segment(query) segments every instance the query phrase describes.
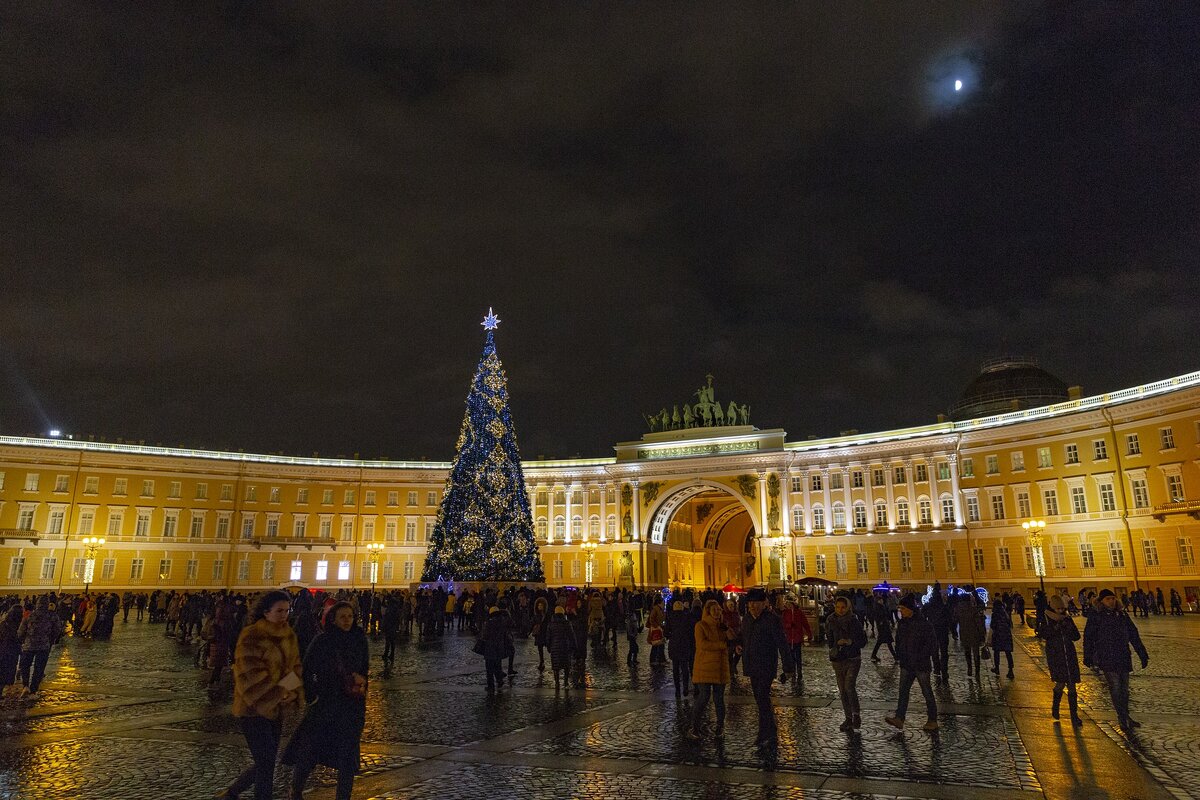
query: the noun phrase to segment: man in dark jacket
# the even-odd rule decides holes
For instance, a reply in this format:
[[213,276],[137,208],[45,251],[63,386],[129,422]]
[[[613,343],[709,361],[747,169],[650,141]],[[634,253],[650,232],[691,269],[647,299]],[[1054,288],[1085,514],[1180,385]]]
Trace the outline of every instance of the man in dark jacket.
[[504,686],[505,672],[501,666],[502,660],[506,657],[509,638],[509,617],[505,609],[492,607],[481,634],[485,664],[487,687],[489,693]]
[[933,627],[937,648],[933,669],[938,676],[940,681],[948,683],[949,644],[951,625],[951,615],[942,595],[940,584],[935,582],[929,604],[925,605],[923,612],[926,619]]
[[747,614],[742,623],[740,643],[736,649],[742,657],[743,671],[750,679],[752,692],[758,709],[758,733],[755,744],[761,747],[773,746],[777,739],[777,726],[770,698],[770,688],[782,660],[783,680],[788,678],[794,667],[791,652],[779,617],[769,608],[765,591],[761,589],[753,589],[748,593]]
[[899,603],[901,619],[897,626],[895,637],[896,658],[901,667],[898,706],[894,716],[885,718],[886,723],[903,729],[912,684],[915,680],[919,683],[927,708],[927,721],[923,728],[926,732],[938,730],[937,707],[931,685],[930,674],[934,657],[938,651],[938,644],[933,626],[923,616],[918,609],[916,596],[908,593]]
[[1126,731],[1141,724],[1129,717],[1129,675],[1133,670],[1130,646],[1139,654],[1143,670],[1148,666],[1149,656],[1135,625],[1123,609],[1118,608],[1117,599],[1112,591],[1105,589],[1100,594],[1097,603],[1088,617],[1083,636],[1084,662],[1085,666],[1096,668],[1103,672],[1121,728]]

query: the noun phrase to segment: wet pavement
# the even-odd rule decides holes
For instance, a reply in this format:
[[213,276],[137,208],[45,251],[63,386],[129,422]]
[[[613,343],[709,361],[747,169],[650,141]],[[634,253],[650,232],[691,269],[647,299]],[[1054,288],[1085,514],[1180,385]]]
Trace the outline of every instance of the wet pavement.
[[[885,653],[879,665],[865,660],[859,682],[864,727],[853,734],[840,733],[841,712],[831,671],[822,648],[805,648],[803,680],[773,687],[780,746],[767,754],[754,747],[755,711],[745,678],[726,696],[729,707],[725,738],[694,743],[681,738],[679,725],[691,712],[690,698],[675,699],[669,670],[650,668],[646,646],[634,668],[625,664],[626,646],[589,654],[587,689],[554,690],[552,673],[537,670],[537,653],[529,641],[518,641],[517,672],[506,689],[491,697],[484,690],[481,659],[470,652],[471,638],[452,634],[432,644],[402,639],[391,674],[373,673],[356,799],[487,798],[803,798],[835,800],[850,798],[1171,798],[1200,800],[1200,673],[1194,666],[1200,618],[1139,620],[1152,663],[1132,676],[1132,712],[1144,725],[1131,737],[1118,731],[1105,686],[1087,669],[1080,690],[1086,726],[1078,731],[1049,719],[1050,690],[1039,643],[1017,626],[1016,678],[966,676],[964,662],[955,650],[949,684],[937,687],[942,729],[932,734],[910,726],[899,732],[882,722],[894,707],[899,671]],[[250,760],[226,700],[210,700],[192,648],[163,637],[161,624],[118,623],[112,642],[69,639],[53,652],[45,690],[38,700],[0,702],[0,800],[190,800],[215,796]],[[319,770],[306,797],[332,799],[333,774]],[[923,718],[923,704],[915,687],[909,719]],[[286,774],[279,770],[276,795],[283,797]],[[380,666],[380,641],[372,643],[374,663]]]

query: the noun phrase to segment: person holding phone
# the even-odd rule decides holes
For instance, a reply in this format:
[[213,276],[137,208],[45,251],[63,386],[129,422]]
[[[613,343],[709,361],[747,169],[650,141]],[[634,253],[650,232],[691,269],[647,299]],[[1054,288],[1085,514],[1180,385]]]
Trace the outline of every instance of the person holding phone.
[[286,591],[271,591],[262,596],[256,604],[251,623],[241,632],[236,646],[233,670],[234,678],[233,714],[239,721],[254,761],[219,798],[223,800],[236,800],[243,791],[253,786],[255,800],[271,800],[275,765],[281,737],[282,716],[285,709],[302,707],[304,700],[301,659],[297,637],[287,622],[292,600]]

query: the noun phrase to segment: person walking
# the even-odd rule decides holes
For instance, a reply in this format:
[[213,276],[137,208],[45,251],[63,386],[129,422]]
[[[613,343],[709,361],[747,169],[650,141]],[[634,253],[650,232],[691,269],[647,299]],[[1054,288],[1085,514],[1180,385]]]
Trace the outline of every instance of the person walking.
[[1060,595],[1050,595],[1044,621],[1036,635],[1044,641],[1045,654],[1051,678],[1054,682],[1052,716],[1057,721],[1060,717],[1060,705],[1064,690],[1066,690],[1071,721],[1073,726],[1080,727],[1084,724],[1078,713],[1078,702],[1076,686],[1080,681],[1079,662],[1074,642],[1080,640],[1080,634],[1073,620],[1067,613],[1065,604]]
[[21,650],[21,641],[18,634],[23,616],[23,609],[19,603],[11,606],[0,620],[0,699],[7,698],[17,690],[16,677]]
[[628,647],[627,660],[627,666],[636,667],[639,653],[639,637],[643,628],[640,613],[631,603],[626,611],[625,622],[625,629]]
[[937,651],[934,661],[933,670],[941,683],[948,683],[949,642],[950,638],[951,620],[950,614],[941,592],[940,583],[934,583],[933,592],[928,603],[923,607],[923,613],[934,629],[937,646]]
[[[546,624],[545,639],[557,691],[565,681],[568,691],[570,687],[570,671],[575,645],[575,637],[570,622],[566,617],[564,607],[558,604]],[[631,652],[636,653],[636,641]]]
[[1012,622],[1008,607],[1001,598],[997,598],[994,603],[990,621],[990,640],[994,663],[991,672],[999,674],[1001,653],[1005,653],[1008,668],[1007,679],[1014,679],[1013,664],[1013,643]]
[[497,684],[503,689],[505,673],[501,665],[508,652],[508,628],[509,618],[505,609],[493,606],[490,610],[480,636],[485,664],[487,689],[489,693],[495,691]]
[[545,671],[545,654],[547,631],[547,624],[549,620],[548,607],[548,602],[545,597],[538,597],[534,604],[532,618],[532,634],[539,658],[538,671]]
[[875,623],[876,641],[872,653],[871,660],[876,663],[881,662],[878,653],[881,646],[886,646],[895,663],[897,659],[895,650],[893,646],[893,616],[882,599],[876,599],[872,607],[872,615]]
[[797,682],[802,681],[803,677],[802,668],[802,647],[805,639],[813,640],[812,628],[803,609],[798,606],[795,596],[788,594],[780,594],[781,619],[792,656],[795,669],[793,673]]
[[665,636],[663,628],[665,617],[661,595],[655,595],[646,623],[647,641],[650,646],[650,666],[665,666],[666,660],[664,653],[665,649]]
[[712,735],[719,739],[723,737],[726,710],[724,696],[726,685],[729,681],[729,662],[727,650],[727,630],[724,624],[722,609],[718,601],[710,600],[704,604],[701,620],[694,625],[694,636],[695,648],[692,667],[692,682],[698,689],[698,695],[693,710],[690,727],[684,731],[684,737],[697,742],[702,738],[702,728],[710,698],[714,703],[716,714],[716,726]]
[[748,593],[747,614],[742,623],[741,637],[738,649],[742,657],[743,671],[749,678],[758,713],[758,731],[755,742],[756,747],[774,747],[777,741],[777,725],[769,692],[782,662],[783,681],[788,678],[793,669],[791,652],[779,617],[770,609],[764,589],[755,588]]
[[1136,626],[1125,611],[1117,606],[1117,598],[1111,590],[1103,589],[1096,605],[1088,616],[1083,636],[1084,665],[1102,670],[1121,729],[1127,731],[1140,726],[1139,722],[1131,718],[1129,712],[1129,675],[1133,670],[1130,648],[1138,653],[1143,670],[1148,666],[1149,657]]
[[973,587],[967,587],[967,593],[957,598],[954,609],[954,615],[958,628],[959,638],[967,663],[967,675],[979,677],[980,669],[980,650],[984,642],[985,634],[985,619]]
[[682,600],[675,600],[667,617],[665,632],[668,641],[667,652],[672,664],[672,672],[676,701],[680,700],[682,696],[688,694],[691,670],[694,654],[694,628],[696,620],[693,616],[689,605]]
[[327,614],[323,632],[314,639],[303,659],[307,695],[316,700],[307,707],[305,715],[284,752],[281,762],[293,766],[291,800],[303,800],[304,785],[317,763],[337,770],[336,800],[350,800],[355,776],[359,770],[361,737],[365,724],[365,701],[369,663],[368,643],[363,629],[357,624],[354,605],[343,601],[335,604]]
[[932,732],[938,729],[938,713],[930,677],[933,660],[937,653],[936,635],[932,626],[924,617],[918,607],[916,595],[908,594],[899,600],[899,610],[901,617],[896,630],[896,658],[901,667],[898,703],[894,715],[884,719],[888,724],[898,728],[904,727],[911,689],[914,679],[919,685],[926,703],[927,717],[923,730]]
[[43,595],[38,598],[35,609],[21,621],[18,628],[17,637],[21,643],[19,662],[20,677],[23,688],[22,695],[37,697],[46,669],[51,647],[58,637],[61,626],[58,616],[49,608],[49,595]]
[[847,732],[861,727],[861,713],[856,683],[861,666],[861,651],[867,642],[867,636],[857,615],[853,613],[850,599],[840,595],[835,601],[834,612],[827,620],[827,637],[829,648],[829,657],[834,671],[845,720],[840,727],[840,731]]
[[381,625],[385,640],[385,645],[382,657],[385,665],[389,666],[394,663],[395,659],[396,640],[399,633],[401,622],[401,609],[402,601],[392,592],[383,603]]
[[236,800],[243,791],[253,786],[255,800],[271,800],[276,758],[280,742],[283,711],[304,706],[303,671],[297,638],[287,621],[291,599],[286,591],[271,591],[262,596],[256,604],[251,623],[241,631],[235,650],[233,714],[239,721],[254,763],[236,778],[218,800]]
[[727,653],[730,663],[730,685],[732,689],[736,679],[737,669],[741,656],[738,648],[741,632],[741,616],[737,610],[736,602],[732,599],[727,599],[724,604],[723,613],[723,621],[729,633],[727,643]]

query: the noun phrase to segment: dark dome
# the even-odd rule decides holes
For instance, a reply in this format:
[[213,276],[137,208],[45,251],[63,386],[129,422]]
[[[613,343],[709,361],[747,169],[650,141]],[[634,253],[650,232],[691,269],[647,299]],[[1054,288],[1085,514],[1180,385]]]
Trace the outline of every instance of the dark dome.
[[1003,357],[984,363],[979,375],[970,383],[957,402],[951,407],[950,415],[953,420],[969,419],[1053,404],[1068,400],[1068,389],[1065,383],[1039,367],[1036,361],[1029,358]]

